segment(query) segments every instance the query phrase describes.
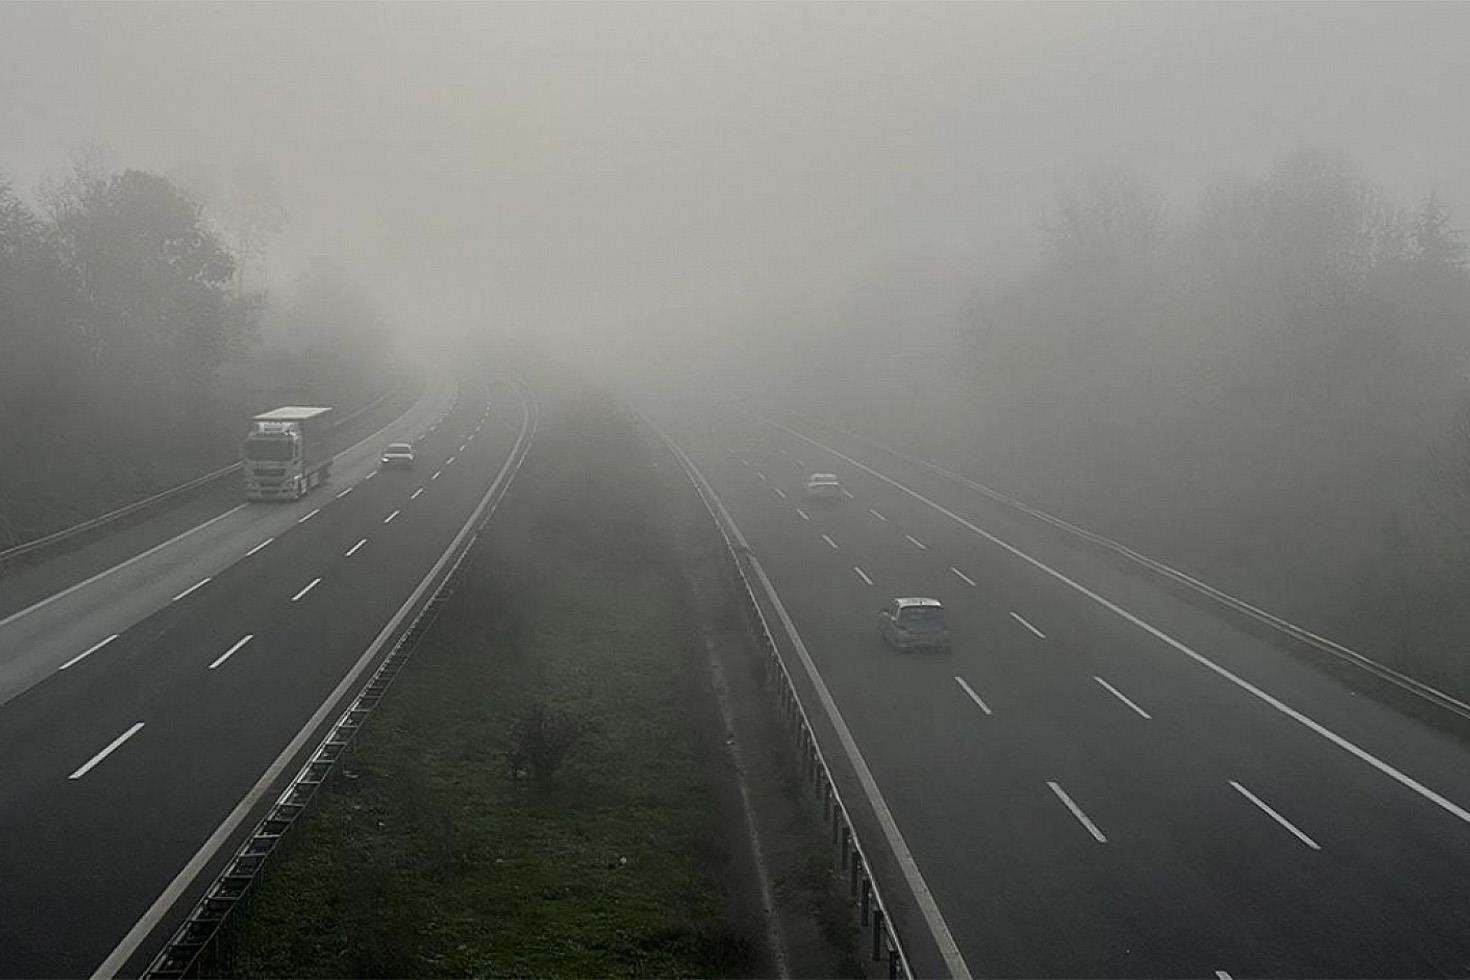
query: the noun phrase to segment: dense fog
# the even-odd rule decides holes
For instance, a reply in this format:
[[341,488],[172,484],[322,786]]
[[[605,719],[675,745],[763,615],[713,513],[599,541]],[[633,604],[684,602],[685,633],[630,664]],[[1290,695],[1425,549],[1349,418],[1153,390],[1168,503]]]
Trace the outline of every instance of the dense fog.
[[[929,456],[1439,678],[1463,679],[1453,654],[1470,630],[1455,606],[1470,573],[1470,316],[1463,224],[1470,223],[1470,139],[1462,91],[1470,9],[1461,5],[1327,4],[7,5],[0,19],[0,452],[46,456],[41,470],[3,472],[0,544],[41,532],[102,502],[84,494],[58,510],[48,488],[130,465],[107,451],[165,430],[179,451],[164,473],[131,474],[122,486],[137,490],[213,462],[244,409],[296,397],[347,403],[371,397],[402,363],[467,333],[527,342],[634,398],[656,389],[797,410]],[[251,365],[275,364],[286,391],[251,390]]]

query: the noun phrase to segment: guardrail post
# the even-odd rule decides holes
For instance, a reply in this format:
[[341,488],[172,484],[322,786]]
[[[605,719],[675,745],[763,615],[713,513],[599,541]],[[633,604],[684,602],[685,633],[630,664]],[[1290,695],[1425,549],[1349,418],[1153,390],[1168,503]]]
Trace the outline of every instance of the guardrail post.
[[884,914],[882,908],[874,908],[873,915],[872,960],[879,960],[881,956],[881,942],[884,932],[883,928]]
[[899,960],[898,951],[896,945],[890,945],[888,948],[888,973],[890,980],[898,980],[900,974],[899,967]]
[[[844,825],[841,832],[841,852],[842,856],[841,867],[845,869],[849,868],[849,856],[851,849],[851,832],[850,828]],[[856,869],[855,871],[855,864],[853,872],[855,881]]]
[[868,920],[870,910],[872,894],[872,883],[870,878],[865,873],[861,881],[861,891],[860,922],[866,924]]

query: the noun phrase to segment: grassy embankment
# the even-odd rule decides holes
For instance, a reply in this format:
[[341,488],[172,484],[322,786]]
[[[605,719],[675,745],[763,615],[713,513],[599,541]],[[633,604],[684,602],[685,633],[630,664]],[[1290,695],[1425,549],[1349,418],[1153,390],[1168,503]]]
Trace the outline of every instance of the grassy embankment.
[[[584,400],[544,417],[536,445],[492,524],[469,560],[465,581],[363,732],[342,776],[331,782],[258,892],[217,970],[233,975],[370,976],[401,975],[751,975],[766,969],[760,916],[752,916],[745,839],[706,658],[666,499],[669,473],[653,466],[633,423],[600,400]],[[540,709],[540,747],[569,734],[574,746],[549,778],[521,755],[538,747],[532,722]]]

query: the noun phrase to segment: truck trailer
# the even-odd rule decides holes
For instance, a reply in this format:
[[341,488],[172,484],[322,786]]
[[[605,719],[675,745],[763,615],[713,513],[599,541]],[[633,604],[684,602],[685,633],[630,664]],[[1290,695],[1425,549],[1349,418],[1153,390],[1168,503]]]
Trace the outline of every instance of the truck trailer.
[[298,499],[328,479],[333,455],[327,450],[326,437],[333,409],[329,407],[287,406],[254,416],[242,451],[246,498],[252,500]]

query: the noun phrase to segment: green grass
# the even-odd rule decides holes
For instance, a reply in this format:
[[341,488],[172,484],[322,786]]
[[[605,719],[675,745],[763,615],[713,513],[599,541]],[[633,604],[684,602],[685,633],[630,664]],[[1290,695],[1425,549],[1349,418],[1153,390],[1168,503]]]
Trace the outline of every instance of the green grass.
[[[748,974],[755,966],[755,940],[734,926],[724,882],[733,844],[717,803],[718,780],[728,779],[706,667],[653,473],[629,423],[600,401],[582,401],[560,417],[547,419],[524,470],[470,561],[464,583],[363,731],[343,772],[327,785],[257,891],[213,970],[228,975],[359,976],[676,976]],[[511,775],[506,759],[513,721],[537,701],[588,722],[592,733],[548,785]]]

